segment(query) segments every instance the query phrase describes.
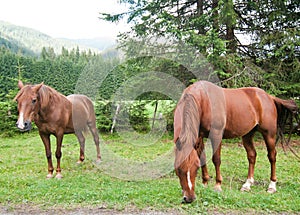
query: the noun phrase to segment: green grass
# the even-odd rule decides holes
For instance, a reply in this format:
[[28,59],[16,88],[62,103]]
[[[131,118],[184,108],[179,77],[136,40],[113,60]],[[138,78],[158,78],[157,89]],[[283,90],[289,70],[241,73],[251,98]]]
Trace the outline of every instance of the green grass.
[[[13,208],[23,205],[27,205],[44,210],[51,208],[58,208],[68,209],[85,207],[106,208],[121,211],[127,208],[136,208],[136,210],[174,211],[188,214],[217,212],[222,213],[298,213],[300,209],[300,179],[299,162],[289,151],[286,156],[281,148],[277,146],[277,188],[278,192],[273,195],[268,194],[266,190],[269,183],[270,169],[265,146],[260,144],[256,147],[258,155],[255,173],[256,184],[249,193],[241,193],[239,190],[246,178],[248,165],[245,150],[235,142],[225,140],[222,150],[222,162],[221,169],[223,178],[222,193],[213,192],[214,178],[210,182],[208,188],[202,187],[199,173],[196,188],[197,200],[191,204],[181,204],[181,190],[178,178],[172,170],[172,154],[173,144],[169,137],[164,137],[156,143],[137,145],[128,143],[120,137],[107,135],[102,136],[101,148],[103,161],[99,164],[93,163],[96,157],[95,148],[90,138],[87,141],[86,152],[86,161],[80,165],[76,164],[79,154],[79,146],[74,135],[65,135],[63,146],[62,171],[64,178],[60,180],[54,179],[46,180],[47,164],[43,145],[36,132],[28,134],[24,134],[13,138],[0,138],[0,205]],[[213,163],[209,161],[209,174],[215,178]],[[55,153],[55,144],[52,144],[52,152]],[[300,146],[293,146],[299,152]],[[157,164],[165,163],[161,166]]]

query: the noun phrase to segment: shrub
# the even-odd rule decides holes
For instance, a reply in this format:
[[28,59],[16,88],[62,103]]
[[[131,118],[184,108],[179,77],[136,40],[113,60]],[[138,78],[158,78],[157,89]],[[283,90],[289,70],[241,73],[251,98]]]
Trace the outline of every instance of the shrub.
[[18,132],[15,125],[16,122],[18,117],[17,106],[15,102],[0,102],[0,118],[2,119],[0,122],[1,137],[2,136],[12,136],[16,133]]
[[97,101],[95,104],[95,110],[97,125],[97,127],[99,131],[108,132],[110,131],[112,124],[112,104],[111,102],[107,102]]

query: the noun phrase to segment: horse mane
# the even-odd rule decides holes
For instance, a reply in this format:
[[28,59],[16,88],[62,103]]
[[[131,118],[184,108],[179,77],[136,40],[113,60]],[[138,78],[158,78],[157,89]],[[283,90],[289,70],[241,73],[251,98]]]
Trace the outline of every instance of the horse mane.
[[191,162],[195,160],[192,158],[194,153],[192,153],[195,148],[195,145],[199,135],[200,118],[199,111],[197,104],[193,95],[189,94],[184,94],[181,100],[183,106],[182,111],[182,121],[181,130],[179,136],[179,137],[176,142],[176,152],[177,150],[176,162],[175,166],[179,166],[185,162]]
[[17,101],[20,96],[24,93],[24,89],[22,88],[17,94],[14,98],[13,101]]
[[200,122],[200,118],[198,108],[196,102],[194,98],[191,94],[186,94],[183,96],[184,104],[182,118],[182,124],[181,131],[179,137],[180,141],[189,144],[194,145],[198,137],[199,131]]
[[41,107],[41,109],[45,109],[46,108],[50,105],[53,100],[57,99],[58,96],[64,96],[58,92],[54,89],[49,86],[45,85],[44,85],[39,89],[38,94],[38,96]]

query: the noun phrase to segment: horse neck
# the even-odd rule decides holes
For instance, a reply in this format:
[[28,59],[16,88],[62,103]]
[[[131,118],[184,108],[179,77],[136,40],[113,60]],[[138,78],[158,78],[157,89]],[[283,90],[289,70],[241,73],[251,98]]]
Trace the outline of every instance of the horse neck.
[[41,119],[45,119],[58,108],[59,105],[64,104],[67,102],[69,102],[66,97],[53,89],[47,86],[45,86],[46,88],[41,92],[40,93],[40,103],[39,107],[38,114]]
[[185,101],[182,112],[182,122],[181,131],[179,137],[179,138],[181,142],[189,145],[193,145],[195,144],[199,134],[200,119],[199,108],[196,101],[195,100],[194,96],[189,94],[186,94],[183,99]]

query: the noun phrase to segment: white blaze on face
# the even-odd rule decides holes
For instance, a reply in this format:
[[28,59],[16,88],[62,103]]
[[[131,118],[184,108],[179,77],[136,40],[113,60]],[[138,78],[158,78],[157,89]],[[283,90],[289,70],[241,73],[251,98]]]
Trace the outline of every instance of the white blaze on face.
[[18,123],[17,122],[17,127],[20,129],[24,129],[24,115],[22,111],[19,116]]
[[192,183],[190,177],[190,171],[188,171],[187,174],[187,178],[189,189],[192,190]]

